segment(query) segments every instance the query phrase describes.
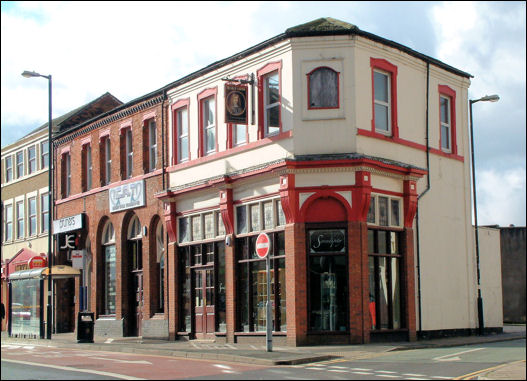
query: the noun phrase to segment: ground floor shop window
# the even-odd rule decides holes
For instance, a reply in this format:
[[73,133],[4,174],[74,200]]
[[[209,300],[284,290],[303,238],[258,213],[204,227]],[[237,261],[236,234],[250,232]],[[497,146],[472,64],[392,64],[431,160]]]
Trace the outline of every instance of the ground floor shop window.
[[225,259],[225,247],[223,241],[218,241],[184,246],[179,248],[180,277],[180,332],[208,333],[219,332],[226,332]]
[[348,331],[348,310],[348,296],[347,287],[348,281],[346,252],[347,254],[346,229],[309,229],[307,233],[308,237],[308,282],[309,330],[314,331]]
[[400,249],[400,233],[393,231],[377,230],[369,229],[368,234],[369,274],[369,283],[370,293],[369,310],[372,330],[395,329],[403,328],[403,325],[401,313],[402,309],[401,284],[401,263],[402,257]]
[[42,281],[39,279],[19,279],[11,281],[11,335],[26,335],[36,337],[41,337],[41,311],[43,299],[42,290]]
[[105,254],[105,280],[104,284],[105,288],[104,297],[104,315],[112,315],[116,313],[116,266],[115,268],[116,260],[116,250],[115,245],[104,246]]
[[[236,239],[236,244],[238,289],[237,298],[238,320],[238,330],[245,332],[266,332],[267,278],[266,260],[257,257],[255,247],[257,235]],[[272,243],[270,257],[271,294],[270,298],[272,305],[273,331],[287,331],[286,306],[285,261],[285,239],[284,232],[268,233]]]

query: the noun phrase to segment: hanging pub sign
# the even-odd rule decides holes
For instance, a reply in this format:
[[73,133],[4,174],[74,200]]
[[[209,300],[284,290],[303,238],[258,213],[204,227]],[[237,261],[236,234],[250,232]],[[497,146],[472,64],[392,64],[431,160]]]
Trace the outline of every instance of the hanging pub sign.
[[230,84],[225,84],[225,123],[242,124],[247,124],[247,86],[238,86]]
[[109,205],[111,213],[123,210],[144,206],[145,205],[145,201],[144,180],[123,184],[110,189],[109,190]]
[[345,253],[346,231],[343,229],[334,229],[332,230],[309,230],[309,241],[310,253]]

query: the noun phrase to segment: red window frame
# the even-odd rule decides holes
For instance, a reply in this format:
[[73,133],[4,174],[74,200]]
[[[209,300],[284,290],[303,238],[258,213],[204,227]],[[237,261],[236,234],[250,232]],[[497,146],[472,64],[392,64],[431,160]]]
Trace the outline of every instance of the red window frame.
[[[171,107],[172,111],[172,164],[175,165],[181,162],[186,162],[191,160],[190,143],[190,114],[189,116],[190,97],[185,99],[181,99],[175,102]],[[179,158],[179,149],[178,151],[179,143],[179,127],[177,121],[177,113],[183,109],[187,109],[187,121],[188,131],[187,135],[188,139],[188,158],[182,161]]]
[[282,133],[281,109],[282,87],[282,78],[281,74],[282,66],[282,60],[273,62],[267,64],[258,70],[257,69],[258,89],[258,139],[262,139],[267,136],[265,135],[264,116],[264,77],[276,71],[278,72],[279,84],[279,130],[278,134]]
[[[199,128],[198,151],[198,157],[208,156],[218,152],[218,128],[217,107],[218,109],[217,100],[217,87],[206,89],[197,95],[198,105],[199,119]],[[203,114],[203,102],[209,98],[213,97],[215,101],[215,152],[206,153],[204,145],[205,141],[205,137]]]
[[380,70],[388,73],[390,77],[390,88],[391,126],[391,136],[397,138],[399,137],[399,133],[397,117],[397,76],[398,68],[387,60],[370,57],[371,75],[372,97],[372,132],[378,134],[375,129],[375,103],[374,80],[374,70]]
[[[339,109],[340,107],[340,72],[337,71],[330,67],[326,66],[319,66],[308,73],[306,74],[307,78],[307,94],[308,100],[307,98],[308,103],[307,103],[309,111],[310,110],[333,109]],[[337,75],[337,106],[333,107],[317,107],[311,106],[311,102],[310,95],[311,97],[310,87],[311,75],[319,69],[328,69],[336,73]]]
[[[456,110],[455,106],[456,98],[456,93],[453,89],[448,86],[444,85],[438,85],[439,117],[439,150],[445,152],[446,154],[457,155],[456,123]],[[451,145],[450,152],[443,151],[442,143],[441,138],[441,104],[440,100],[441,96],[446,97],[450,99],[450,133]]]

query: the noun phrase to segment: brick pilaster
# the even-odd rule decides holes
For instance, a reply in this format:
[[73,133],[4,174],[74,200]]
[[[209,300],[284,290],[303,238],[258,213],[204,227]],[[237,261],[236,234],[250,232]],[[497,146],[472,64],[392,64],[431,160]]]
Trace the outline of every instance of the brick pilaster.
[[405,228],[403,241],[404,243],[404,248],[403,252],[405,256],[404,259],[404,292],[403,298],[406,302],[406,308],[404,312],[408,330],[408,341],[416,341],[416,315],[415,290],[414,245],[414,236],[412,228]]
[[286,289],[287,305],[286,309],[287,319],[287,341],[289,345],[295,346],[305,344],[307,340],[308,321],[307,310],[307,264],[305,248],[305,223],[286,224],[285,231],[286,273],[289,275],[286,278]]
[[179,325],[179,310],[178,285],[177,276],[179,269],[177,258],[177,247],[175,242],[169,242],[167,246],[167,261],[168,271],[166,284],[167,288],[168,302],[168,310],[169,332],[169,340],[175,340]]
[[233,239],[231,245],[225,247],[225,267],[226,297],[226,313],[227,335],[227,342],[234,343],[235,339],[234,333],[236,329],[236,271],[235,248],[234,241]]

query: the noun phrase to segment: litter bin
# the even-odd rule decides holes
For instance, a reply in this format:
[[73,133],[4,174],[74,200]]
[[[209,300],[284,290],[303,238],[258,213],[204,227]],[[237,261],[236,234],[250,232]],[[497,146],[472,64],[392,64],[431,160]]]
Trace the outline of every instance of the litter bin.
[[79,343],[94,343],[94,312],[78,312],[77,333],[77,339]]

